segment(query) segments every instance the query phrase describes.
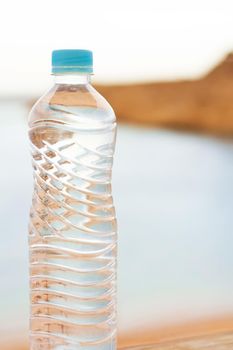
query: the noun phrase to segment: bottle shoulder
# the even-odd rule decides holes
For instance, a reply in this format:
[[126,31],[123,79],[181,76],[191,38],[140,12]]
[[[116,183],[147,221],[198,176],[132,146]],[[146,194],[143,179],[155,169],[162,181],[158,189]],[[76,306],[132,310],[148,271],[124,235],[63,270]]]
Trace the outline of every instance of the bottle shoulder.
[[29,115],[29,126],[32,127],[36,124],[50,121],[54,123],[55,122],[67,124],[87,125],[91,123],[93,125],[115,123],[116,119],[113,109],[103,96],[90,84],[71,85],[67,84],[56,84],[43,95],[33,106]]

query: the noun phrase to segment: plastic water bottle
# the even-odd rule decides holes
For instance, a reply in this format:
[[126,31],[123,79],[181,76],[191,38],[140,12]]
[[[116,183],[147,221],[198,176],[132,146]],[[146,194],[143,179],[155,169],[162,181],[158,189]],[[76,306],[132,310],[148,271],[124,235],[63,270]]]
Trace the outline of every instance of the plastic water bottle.
[[116,220],[111,191],[111,175],[116,132],[116,120],[113,110],[103,97],[89,84],[92,71],[92,52],[85,50],[57,50],[52,53],[52,71],[56,83],[34,106],[30,114],[29,133],[34,173],[34,186],[29,229],[30,265],[30,292],[31,300],[30,323],[30,350],[72,350],[76,349],[93,350],[114,350],[116,346],[116,248],[117,241]]

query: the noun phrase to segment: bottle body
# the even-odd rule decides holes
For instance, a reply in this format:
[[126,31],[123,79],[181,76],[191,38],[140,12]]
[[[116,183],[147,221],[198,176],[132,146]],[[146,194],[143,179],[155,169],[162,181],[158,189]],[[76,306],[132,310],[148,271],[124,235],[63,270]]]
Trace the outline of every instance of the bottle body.
[[116,251],[117,238],[115,211],[113,204],[111,190],[111,175],[116,133],[116,123],[114,113],[109,105],[91,86],[86,77],[62,76],[57,78],[57,83],[47,94],[38,101],[31,111],[29,125],[29,133],[34,173],[34,187],[29,229],[30,268],[31,308],[30,335],[31,350],[72,350],[76,349],[93,350],[114,350],[116,346]]

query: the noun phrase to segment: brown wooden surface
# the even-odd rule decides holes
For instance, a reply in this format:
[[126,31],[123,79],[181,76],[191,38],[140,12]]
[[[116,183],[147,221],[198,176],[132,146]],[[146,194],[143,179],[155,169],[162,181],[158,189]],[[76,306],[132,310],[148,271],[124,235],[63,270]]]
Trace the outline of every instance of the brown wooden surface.
[[183,339],[184,340],[166,342],[162,344],[158,344],[143,345],[139,345],[132,347],[127,347],[123,350],[198,350],[196,349],[203,350],[233,350],[233,332],[228,333],[220,333],[199,337]]
[[[119,347],[119,349],[124,350],[144,350],[142,349],[149,350],[233,350],[233,332],[226,332],[224,333],[217,333],[209,335],[205,335],[197,337],[187,338],[182,339],[178,340],[163,342],[162,343],[146,344],[137,345],[133,346]],[[19,346],[15,345],[14,347],[7,347],[3,350],[28,350],[28,346]]]
[[[201,320],[184,324],[171,325],[170,327],[155,329],[152,324],[150,329],[135,329],[129,332],[119,334],[119,339],[118,341],[119,349],[132,349],[136,346],[135,350],[147,349],[150,350],[154,349],[158,350],[162,349],[166,350],[170,349],[185,350],[197,349],[204,350],[222,350],[229,349],[233,350],[233,315],[231,316],[222,318]],[[14,336],[9,335],[9,342],[1,345],[1,350],[28,350],[29,348],[26,341],[20,344],[15,342]],[[200,342],[200,339],[207,341],[205,347],[203,347],[204,342]],[[211,341],[214,347],[207,346]],[[202,346],[198,347],[199,341]],[[226,344],[226,340],[230,342]],[[136,347],[140,343],[140,347]],[[152,343],[154,347],[150,347]],[[193,344],[191,348],[189,344]]]
[[174,325],[159,328],[155,329],[152,325],[146,329],[136,329],[129,332],[123,333],[119,335],[119,347],[127,347],[139,344],[143,344],[146,345],[156,343],[163,343],[168,341],[172,341],[176,339],[188,338],[197,337],[208,335],[214,335],[220,333],[229,333],[233,332],[233,315],[229,316],[216,318],[206,319],[202,319],[191,322],[172,324]]

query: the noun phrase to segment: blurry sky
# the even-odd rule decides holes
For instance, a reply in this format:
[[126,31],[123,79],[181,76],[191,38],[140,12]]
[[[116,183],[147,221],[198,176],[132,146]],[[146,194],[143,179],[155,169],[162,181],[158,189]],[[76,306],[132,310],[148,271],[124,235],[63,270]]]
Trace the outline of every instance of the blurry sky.
[[119,0],[115,1],[109,0],[68,0],[64,1],[46,0],[35,1],[29,0],[7,1],[1,2],[0,21],[0,46],[1,50],[0,61],[0,97],[23,96],[32,96],[39,95],[49,85],[50,59],[51,50],[61,48],[86,48],[94,50],[95,75],[95,81],[102,82],[122,82],[170,79],[196,76],[204,72],[233,48],[233,0],[216,0]]

